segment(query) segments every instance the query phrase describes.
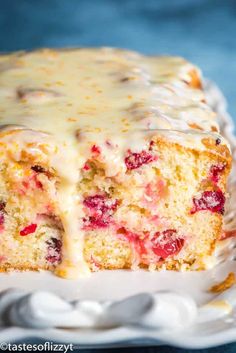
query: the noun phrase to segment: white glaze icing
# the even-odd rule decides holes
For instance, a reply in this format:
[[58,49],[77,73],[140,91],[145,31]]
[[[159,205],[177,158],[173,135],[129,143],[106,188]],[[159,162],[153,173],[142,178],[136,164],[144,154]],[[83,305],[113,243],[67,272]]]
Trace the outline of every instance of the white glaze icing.
[[[95,144],[101,147],[107,177],[124,172],[124,155],[128,149],[139,151],[146,147],[153,136],[162,136],[172,141],[187,147],[203,150],[207,148],[202,142],[203,137],[216,139],[220,136],[211,130],[213,126],[218,129],[214,118],[214,114],[204,102],[204,95],[201,90],[188,87],[186,83],[191,81],[190,73],[196,68],[181,58],[173,57],[147,57],[133,52],[107,48],[57,51],[47,50],[2,56],[0,58],[0,123],[2,127],[2,141],[7,141],[16,160],[20,160],[20,152],[26,148],[33,153],[38,153],[37,144],[46,143],[51,166],[56,170],[61,180],[58,192],[59,205],[64,229],[63,260],[56,272],[64,277],[76,278],[80,272],[88,272],[82,256],[83,242],[83,232],[78,230],[80,226],[76,220],[81,211],[75,195],[76,186],[80,178],[80,170],[91,153],[91,147]],[[106,146],[107,139],[115,143],[116,149],[111,149]],[[191,124],[196,124],[202,131],[191,128]],[[6,134],[12,130],[16,130],[15,134]],[[221,137],[221,144],[226,144],[225,140]],[[33,147],[28,146],[33,141]]]

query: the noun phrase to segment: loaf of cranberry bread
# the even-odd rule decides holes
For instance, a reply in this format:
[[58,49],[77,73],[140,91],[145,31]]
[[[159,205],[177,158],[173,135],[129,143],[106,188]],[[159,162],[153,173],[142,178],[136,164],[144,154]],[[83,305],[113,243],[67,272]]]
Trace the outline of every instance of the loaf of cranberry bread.
[[221,232],[226,194],[226,181],[231,165],[231,155],[225,139],[220,135],[215,115],[206,103],[202,89],[199,70],[181,58],[144,56],[134,52],[108,48],[101,49],[41,50],[27,53],[21,52],[0,56],[0,269],[4,271],[12,269],[23,270],[48,269],[65,278],[76,278],[80,275],[102,269],[142,268],[183,270],[188,269],[205,269],[213,252],[215,243]]

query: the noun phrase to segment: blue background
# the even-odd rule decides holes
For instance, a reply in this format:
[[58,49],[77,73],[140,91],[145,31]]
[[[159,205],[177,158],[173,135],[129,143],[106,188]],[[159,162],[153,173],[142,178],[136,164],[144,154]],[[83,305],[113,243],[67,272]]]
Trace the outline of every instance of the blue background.
[[[111,46],[124,47],[148,53],[181,55],[199,65],[206,76],[214,80],[220,85],[228,100],[230,113],[236,118],[236,1],[231,0],[135,0],[21,0],[0,0],[0,51],[9,51],[21,49],[30,49],[45,46],[57,47],[68,46]],[[190,352],[166,347],[157,348],[139,348],[123,350],[117,352],[152,352],[169,353]],[[236,352],[236,344],[232,344],[223,347],[201,351],[210,353],[226,352]]]

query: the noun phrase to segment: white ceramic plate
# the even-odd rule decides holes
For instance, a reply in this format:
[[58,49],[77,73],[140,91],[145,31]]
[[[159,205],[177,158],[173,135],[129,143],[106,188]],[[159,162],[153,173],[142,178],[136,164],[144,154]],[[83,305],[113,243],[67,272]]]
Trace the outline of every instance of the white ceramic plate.
[[[236,288],[234,287],[217,296],[208,292],[212,284],[222,281],[229,273],[236,271],[234,239],[226,241],[218,251],[218,264],[213,269],[202,272],[180,273],[167,271],[157,272],[149,272],[141,270],[136,272],[126,271],[107,271],[95,273],[89,278],[72,281],[60,279],[48,272],[33,273],[29,272],[23,273],[0,274],[0,291],[5,291],[0,296],[0,342],[10,342],[36,337],[41,338],[45,341],[72,343],[82,347],[109,347],[139,345],[155,345],[166,344],[186,348],[204,348],[218,345],[234,341],[236,337]],[[207,83],[206,86],[209,102],[218,113],[224,134],[230,139],[232,148],[234,153],[236,143],[232,135],[232,121],[226,112],[224,99],[220,93],[214,85]],[[234,195],[232,195],[227,214],[227,223],[232,229],[235,220],[234,205]],[[231,193],[233,188],[234,181],[231,177]],[[135,296],[127,300],[123,299],[131,296]],[[9,288],[18,288],[10,291]]]

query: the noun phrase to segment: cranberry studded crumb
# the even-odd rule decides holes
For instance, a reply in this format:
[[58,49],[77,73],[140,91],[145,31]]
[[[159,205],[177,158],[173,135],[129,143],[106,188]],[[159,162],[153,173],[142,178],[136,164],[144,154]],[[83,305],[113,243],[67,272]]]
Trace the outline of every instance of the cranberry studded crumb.
[[225,167],[225,165],[224,164],[220,164],[218,165],[212,165],[210,169],[210,173],[209,177],[211,181],[212,180],[215,184],[216,183],[219,181],[221,173],[224,171]]
[[157,157],[150,152],[148,152],[144,150],[139,153],[135,153],[128,150],[127,156],[125,158],[125,163],[128,171],[129,170],[133,170],[138,168],[142,166],[143,165],[148,164],[158,159],[157,158]]
[[184,244],[184,239],[182,238],[177,237],[177,231],[173,229],[169,229],[162,232],[159,232],[155,233],[155,234],[151,240],[152,244],[152,249],[155,254],[163,259],[166,259],[167,257],[175,255],[179,253],[182,248]]
[[53,264],[57,263],[61,261],[61,252],[62,244],[61,240],[58,239],[53,237],[45,243],[48,245],[47,250],[46,260],[51,263]]
[[33,182],[35,183],[35,187],[39,189],[42,189],[43,187],[42,183],[38,180],[37,173],[33,178]]
[[[192,214],[196,213],[196,212],[205,210],[210,211],[214,213],[224,214],[224,210],[225,198],[223,192],[219,189],[214,191],[207,190],[202,193],[199,197],[193,197],[193,203],[194,205],[190,212]],[[215,164],[217,165],[212,165],[209,172],[208,180],[211,180],[216,186],[220,179],[221,175],[221,174],[225,169],[226,165],[224,164]]]
[[123,239],[124,239],[133,245],[136,252],[141,256],[145,254],[146,254],[146,250],[145,243],[146,237],[142,238],[137,234],[129,230],[124,227],[121,228],[117,230],[117,235]]
[[42,189],[43,189],[43,185],[42,184],[38,179],[38,173],[35,172],[35,171],[28,177],[26,177],[23,179],[21,184],[22,186],[19,190],[20,193],[24,195],[27,191],[27,190]]
[[89,196],[85,198],[83,203],[87,210],[88,215],[89,216],[83,219],[84,224],[84,228],[90,229],[103,228],[108,227],[111,222],[112,216],[115,211],[117,208],[118,204],[118,200],[114,200],[110,198],[109,198],[105,195],[95,195],[93,196]]
[[84,205],[89,208],[92,209],[99,211],[105,212],[108,210],[115,210],[117,206],[117,200],[113,200],[108,198],[104,195],[95,195],[93,196],[88,196],[84,201]]
[[150,247],[150,241],[151,243],[151,248],[154,254],[162,259],[166,259],[167,257],[172,256],[178,254],[184,245],[184,239],[177,236],[177,231],[173,229],[169,229],[162,232],[158,232],[150,239],[148,235],[140,237],[140,236],[122,227],[122,228],[118,229],[117,234],[121,237],[125,239],[134,246],[136,252],[141,256],[147,254],[147,251]]
[[204,191],[199,198],[197,197],[193,197],[193,202],[194,206],[190,212],[193,214],[199,211],[207,210],[212,212],[214,213],[218,213],[223,214],[224,212],[225,197],[222,191],[218,190],[219,191]]
[[22,236],[26,236],[35,232],[37,228],[37,224],[35,224],[33,223],[25,227],[20,231],[20,235]]
[[104,217],[90,216],[87,218],[83,218],[83,228],[89,230],[91,230],[99,228],[105,228],[109,226],[110,222],[110,217]]

